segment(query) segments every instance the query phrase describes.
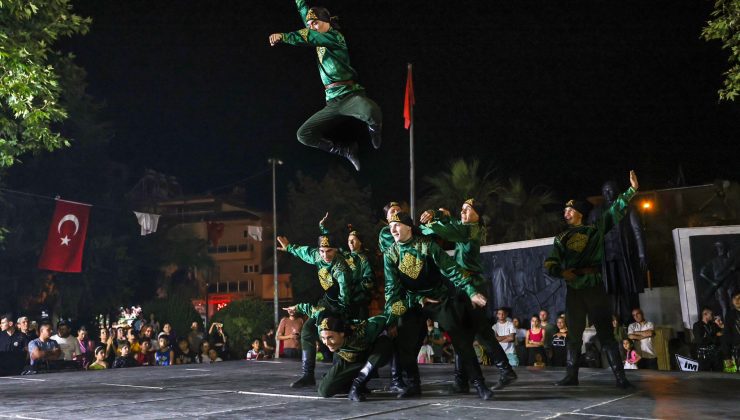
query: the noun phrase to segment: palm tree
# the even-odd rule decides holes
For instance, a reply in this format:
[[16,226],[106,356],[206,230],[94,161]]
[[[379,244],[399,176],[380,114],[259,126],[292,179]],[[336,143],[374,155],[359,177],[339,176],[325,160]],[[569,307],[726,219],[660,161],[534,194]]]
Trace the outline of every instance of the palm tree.
[[556,205],[557,201],[548,187],[541,185],[536,186],[528,191],[519,177],[511,177],[507,186],[499,196],[501,205],[499,218],[496,226],[501,235],[501,242],[520,241],[545,237],[556,234],[560,228],[560,219],[557,213],[547,210],[547,206]]
[[496,196],[501,190],[501,183],[494,175],[494,170],[490,168],[483,170],[478,159],[474,159],[469,162],[463,159],[458,159],[450,163],[448,172],[441,172],[435,175],[425,177],[424,181],[428,185],[427,192],[421,200],[421,210],[443,208],[448,209],[454,214],[466,199],[473,198],[486,204],[487,211],[486,220],[495,214],[497,201]]

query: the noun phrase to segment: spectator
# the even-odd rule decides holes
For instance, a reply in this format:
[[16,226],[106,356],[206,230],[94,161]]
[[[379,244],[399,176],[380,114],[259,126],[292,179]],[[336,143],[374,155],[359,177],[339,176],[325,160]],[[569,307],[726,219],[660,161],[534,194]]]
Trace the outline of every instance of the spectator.
[[274,357],[276,340],[274,329],[270,328],[262,337],[262,344],[265,355],[266,358],[270,358]]
[[519,366],[519,359],[516,353],[516,339],[517,330],[514,326],[513,322],[508,320],[508,311],[503,308],[499,308],[496,313],[497,321],[492,327],[496,334],[497,340],[506,354],[509,361],[510,365],[514,367]]
[[725,364],[729,366],[733,357],[736,365],[740,364],[740,288],[733,290],[731,295],[732,301],[732,305],[727,312],[724,324],[723,337],[722,341],[725,355]]
[[51,339],[57,342],[62,352],[62,359],[66,361],[73,361],[81,352],[77,338],[70,335],[71,330],[68,324],[63,319],[57,323],[57,334],[51,337]]
[[[540,325],[540,318],[536,315],[531,316],[531,322],[530,329],[527,331],[525,343],[528,351],[528,360],[532,363],[533,367],[538,360],[543,364],[545,360],[544,347],[544,330]],[[539,359],[535,358],[538,354],[540,355]]]
[[170,346],[169,340],[165,334],[160,334],[158,339],[159,349],[155,353],[155,364],[158,366],[170,366],[174,364],[174,352]]
[[445,340],[440,329],[436,326],[434,321],[430,318],[427,318],[426,323],[427,328],[426,333],[427,333],[425,341],[427,345],[431,346],[432,354],[430,363],[441,363],[443,354],[442,355],[442,350]]
[[223,361],[218,355],[217,351],[215,349],[211,348],[209,351],[209,355],[210,363],[221,362]]
[[201,347],[201,343],[205,340],[205,335],[200,329],[199,323],[195,320],[191,325],[191,329],[187,336],[188,341],[190,349],[197,349]]
[[54,365],[56,361],[62,358],[62,351],[59,345],[56,341],[51,339],[51,324],[43,321],[39,327],[39,337],[31,341],[28,346],[30,359],[30,364],[32,371],[48,369]]
[[281,353],[281,357],[292,358],[301,358],[300,337],[300,333],[304,322],[302,318],[296,316],[295,309],[292,307],[287,308],[288,316],[282,318],[278,326],[277,335],[278,340],[281,340],[283,352]]
[[223,330],[223,324],[221,323],[213,322],[209,330],[209,341],[214,349],[218,352],[219,356],[223,359],[225,359],[228,350],[227,345],[227,337]]
[[78,345],[80,352],[77,359],[80,362],[83,369],[87,369],[90,364],[95,360],[94,350],[97,346],[95,342],[89,339],[87,330],[85,326],[81,326],[77,332],[77,339]]
[[154,330],[149,324],[143,327],[141,335],[141,339],[145,340],[149,340],[152,351],[159,351],[159,342],[157,338],[158,336],[154,334]]
[[543,341],[543,345],[545,352],[546,359],[545,360],[547,363],[552,357],[552,340],[554,335],[558,330],[554,324],[549,322],[549,312],[543,308],[539,313],[540,326],[545,332]]
[[131,327],[127,332],[126,336],[127,340],[127,344],[129,345],[129,349],[130,353],[135,354],[140,352],[141,348],[139,342],[139,337],[137,337],[135,330]]
[[519,365],[524,366],[529,365],[527,355],[527,349],[525,344],[527,331],[526,329],[522,328],[520,319],[517,317],[512,318],[512,323],[516,331],[516,340],[515,349],[517,357],[519,360]]
[[[617,343],[623,343],[623,339],[627,338],[626,330],[620,322],[619,316],[613,313],[612,317],[613,337]],[[625,355],[623,346],[620,346],[620,354],[624,359],[626,355]]]
[[126,330],[124,327],[120,326],[115,328],[115,332],[116,330],[116,336],[114,342],[117,356],[118,355],[120,355],[120,348],[123,344],[128,342],[128,341],[126,337]]
[[25,364],[27,343],[26,336],[16,328],[12,314],[4,314],[0,320],[0,376],[11,375],[17,375],[21,373]]
[[140,342],[141,352],[133,356],[138,366],[153,366],[155,363],[154,356],[154,352],[151,347],[151,340],[146,339],[142,339]]
[[127,343],[120,348],[121,355],[116,357],[112,365],[111,364],[112,368],[121,368],[136,367],[137,363],[135,359],[130,352],[130,345]]
[[[197,363],[197,354],[190,349],[188,339],[183,337],[177,341],[178,345],[175,356],[175,364],[188,364]],[[167,337],[166,334],[161,337]]]
[[198,355],[198,363],[210,363],[211,361],[209,354],[210,349],[210,345],[211,344],[206,341],[202,341],[200,349],[200,353]]
[[246,360],[256,360],[263,359],[265,356],[264,352],[261,348],[261,339],[254,339],[251,344],[252,348],[247,352],[246,356]]
[[22,316],[17,319],[16,327],[21,333],[25,335],[27,343],[34,339],[39,337],[38,336],[35,331],[31,328],[29,320],[27,316]]
[[640,357],[638,353],[634,349],[634,345],[632,341],[628,338],[622,340],[623,348],[625,352],[625,356],[624,369],[638,369],[638,364]]
[[177,336],[172,328],[171,324],[169,323],[164,323],[162,326],[162,333],[163,331],[167,335],[170,342],[176,342],[177,340]]
[[113,362],[116,358],[117,354],[116,348],[112,336],[107,328],[100,328],[99,335],[100,339],[97,345],[101,345],[105,347],[106,351],[106,360],[109,364]]
[[94,349],[95,361],[89,365],[88,370],[100,370],[107,369],[108,365],[105,359],[106,354],[104,346],[99,346]]
[[628,337],[635,343],[635,349],[640,356],[639,369],[649,369],[658,370],[657,360],[652,340],[654,333],[654,327],[653,323],[645,320],[643,311],[639,308],[635,308],[632,312],[633,318],[637,321],[629,325],[628,330]]
[[[156,317],[154,313],[151,313],[149,318],[150,318],[148,325],[152,327],[153,329],[153,334],[158,335],[160,331],[160,325],[158,321],[157,322]],[[173,342],[175,341],[170,341]]]
[[556,322],[557,332],[553,335],[552,342],[552,354],[550,366],[566,367],[567,351],[567,339],[568,329],[564,317],[559,317]]
[[715,318],[711,309],[704,307],[701,313],[701,319],[696,322],[693,326],[693,340],[696,347],[700,371],[722,371],[723,369],[720,351],[720,343],[723,325],[719,316]]

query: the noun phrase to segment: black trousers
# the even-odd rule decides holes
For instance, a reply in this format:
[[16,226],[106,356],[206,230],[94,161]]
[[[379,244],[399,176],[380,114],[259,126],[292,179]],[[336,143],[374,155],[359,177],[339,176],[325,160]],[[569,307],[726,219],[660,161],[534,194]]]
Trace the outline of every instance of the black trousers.
[[466,370],[471,380],[476,380],[482,377],[480,366],[477,362],[477,358],[472,344],[476,333],[476,328],[473,328],[470,313],[473,307],[467,295],[457,294],[453,296],[442,298],[439,303],[426,305],[422,308],[411,309],[401,318],[398,329],[397,345],[401,366],[405,370],[407,366],[415,366],[417,362],[417,356],[422,343],[423,337],[426,332],[426,319],[430,318],[438,322],[440,327],[449,334],[455,351],[466,363]]
[[582,344],[583,332],[586,326],[586,317],[594,325],[599,341],[603,347],[616,344],[613,334],[613,329],[611,323],[611,303],[601,283],[596,286],[580,289],[567,288],[566,299],[566,318],[568,326],[568,348],[580,355]]
[[352,93],[337,99],[327,102],[326,106],[314,114],[300,127],[297,133],[298,141],[306,146],[317,147],[322,140],[326,140],[323,134],[339,122],[345,117],[353,117],[371,126],[378,126],[382,124],[382,113],[380,107],[372,100],[368,98],[362,93]]

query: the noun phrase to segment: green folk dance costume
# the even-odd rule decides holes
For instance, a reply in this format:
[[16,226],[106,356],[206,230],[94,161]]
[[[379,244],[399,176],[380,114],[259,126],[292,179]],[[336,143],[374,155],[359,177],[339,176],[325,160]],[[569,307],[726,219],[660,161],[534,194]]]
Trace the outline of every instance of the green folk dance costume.
[[307,24],[311,20],[318,20],[331,23],[331,18],[325,8],[308,8],[304,0],[295,0],[299,15],[307,27],[294,32],[282,33],[282,42],[290,45],[316,47],[319,74],[325,89],[326,106],[308,119],[298,130],[297,137],[302,144],[345,157],[352,163],[356,170],[360,171],[360,164],[357,155],[357,143],[339,144],[325,138],[324,133],[344,117],[353,117],[367,124],[374,148],[378,149],[381,144],[382,112],[377,104],[366,96],[364,87],[357,83],[358,75],[355,69],[351,66],[347,44],[344,35],[333,26],[325,33],[309,29]]
[[[600,342],[605,350],[609,364],[616,378],[618,387],[625,388],[631,386],[625,375],[618,348],[618,343],[614,340],[611,322],[611,304],[601,280],[601,267],[604,251],[603,243],[605,234],[616,225],[626,214],[630,201],[637,192],[631,187],[625,193],[621,194],[593,225],[584,225],[572,226],[555,237],[553,250],[544,263],[546,269],[551,276],[563,278],[563,271],[571,269],[575,270],[576,278],[567,282],[566,305],[566,316],[569,328],[569,339],[566,358],[567,373],[565,378],[555,384],[559,386],[571,386],[578,385],[578,373],[580,352],[582,344],[581,340],[587,317],[594,325]],[[584,203],[571,200],[565,205],[575,209],[585,216],[584,211],[578,208]]]
[[319,331],[328,331],[343,332],[345,336],[345,342],[335,354],[333,365],[319,383],[318,390],[319,395],[323,397],[330,397],[340,393],[348,393],[349,400],[358,401],[364,401],[367,390],[366,385],[370,378],[377,369],[387,364],[391,357],[392,351],[392,341],[387,335],[381,335],[385,330],[388,318],[382,314],[362,321],[356,320],[349,321],[346,325],[339,320],[326,318],[319,322]]
[[[459,353],[471,381],[482,399],[490,399],[493,395],[486,385],[472,345],[475,333],[470,327],[472,306],[470,298],[478,293],[469,274],[463,271],[443,249],[429,238],[414,236],[405,243],[396,242],[384,253],[385,291],[386,302],[385,311],[391,324],[398,323],[397,343],[401,369],[408,377],[408,386],[398,397],[411,397],[421,395],[417,356],[419,348],[419,332],[424,326],[426,317],[436,320],[442,328],[450,334],[454,348]],[[397,222],[413,227],[410,215],[400,212],[391,218],[391,223]],[[448,282],[463,293],[450,293],[447,286]],[[428,303],[422,307],[422,301],[425,297],[440,303]],[[468,363],[474,359],[476,363]]]
[[[457,219],[453,219],[444,214],[431,211],[434,216],[433,220],[426,224],[420,226],[421,232],[426,235],[435,235],[449,242],[455,242],[455,259],[458,265],[471,276],[474,285],[479,291],[484,290],[483,285],[485,281],[480,256],[480,248],[485,236],[484,228],[478,223],[464,223]],[[483,308],[470,308],[471,326],[474,330],[477,340],[483,347],[500,373],[498,382],[494,385],[493,390],[500,389],[517,379],[517,375],[512,368],[504,351],[496,338],[495,334]],[[456,392],[467,393],[469,389],[467,376],[460,355],[455,353],[455,378],[453,387]],[[475,199],[469,199],[465,203],[473,208],[481,218],[484,209]],[[467,363],[478,363],[476,358]]]
[[[316,266],[319,283],[325,293],[317,305],[302,304],[296,305],[297,312],[310,316],[304,324],[301,331],[302,361],[302,377],[291,385],[291,387],[299,387],[315,385],[314,370],[315,370],[316,352],[315,344],[318,339],[317,322],[324,311],[343,317],[351,316],[352,282],[352,271],[338,252],[336,257],[329,263],[325,262],[320,256],[318,248],[289,244],[286,249],[287,252],[309,264]],[[322,234],[319,238],[319,247],[334,247],[328,236]]]

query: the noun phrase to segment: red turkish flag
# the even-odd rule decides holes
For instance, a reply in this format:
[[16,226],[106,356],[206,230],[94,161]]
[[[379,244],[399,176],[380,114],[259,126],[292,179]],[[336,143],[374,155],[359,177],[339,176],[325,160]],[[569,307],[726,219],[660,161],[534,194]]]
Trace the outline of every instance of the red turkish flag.
[[412,122],[412,109],[415,104],[414,88],[413,87],[412,70],[411,65],[408,66],[407,81],[405,90],[404,107],[404,112],[405,128],[408,130]]
[[52,271],[81,273],[83,251],[89,218],[90,205],[66,201],[58,199],[44,249],[39,261],[38,268]]

